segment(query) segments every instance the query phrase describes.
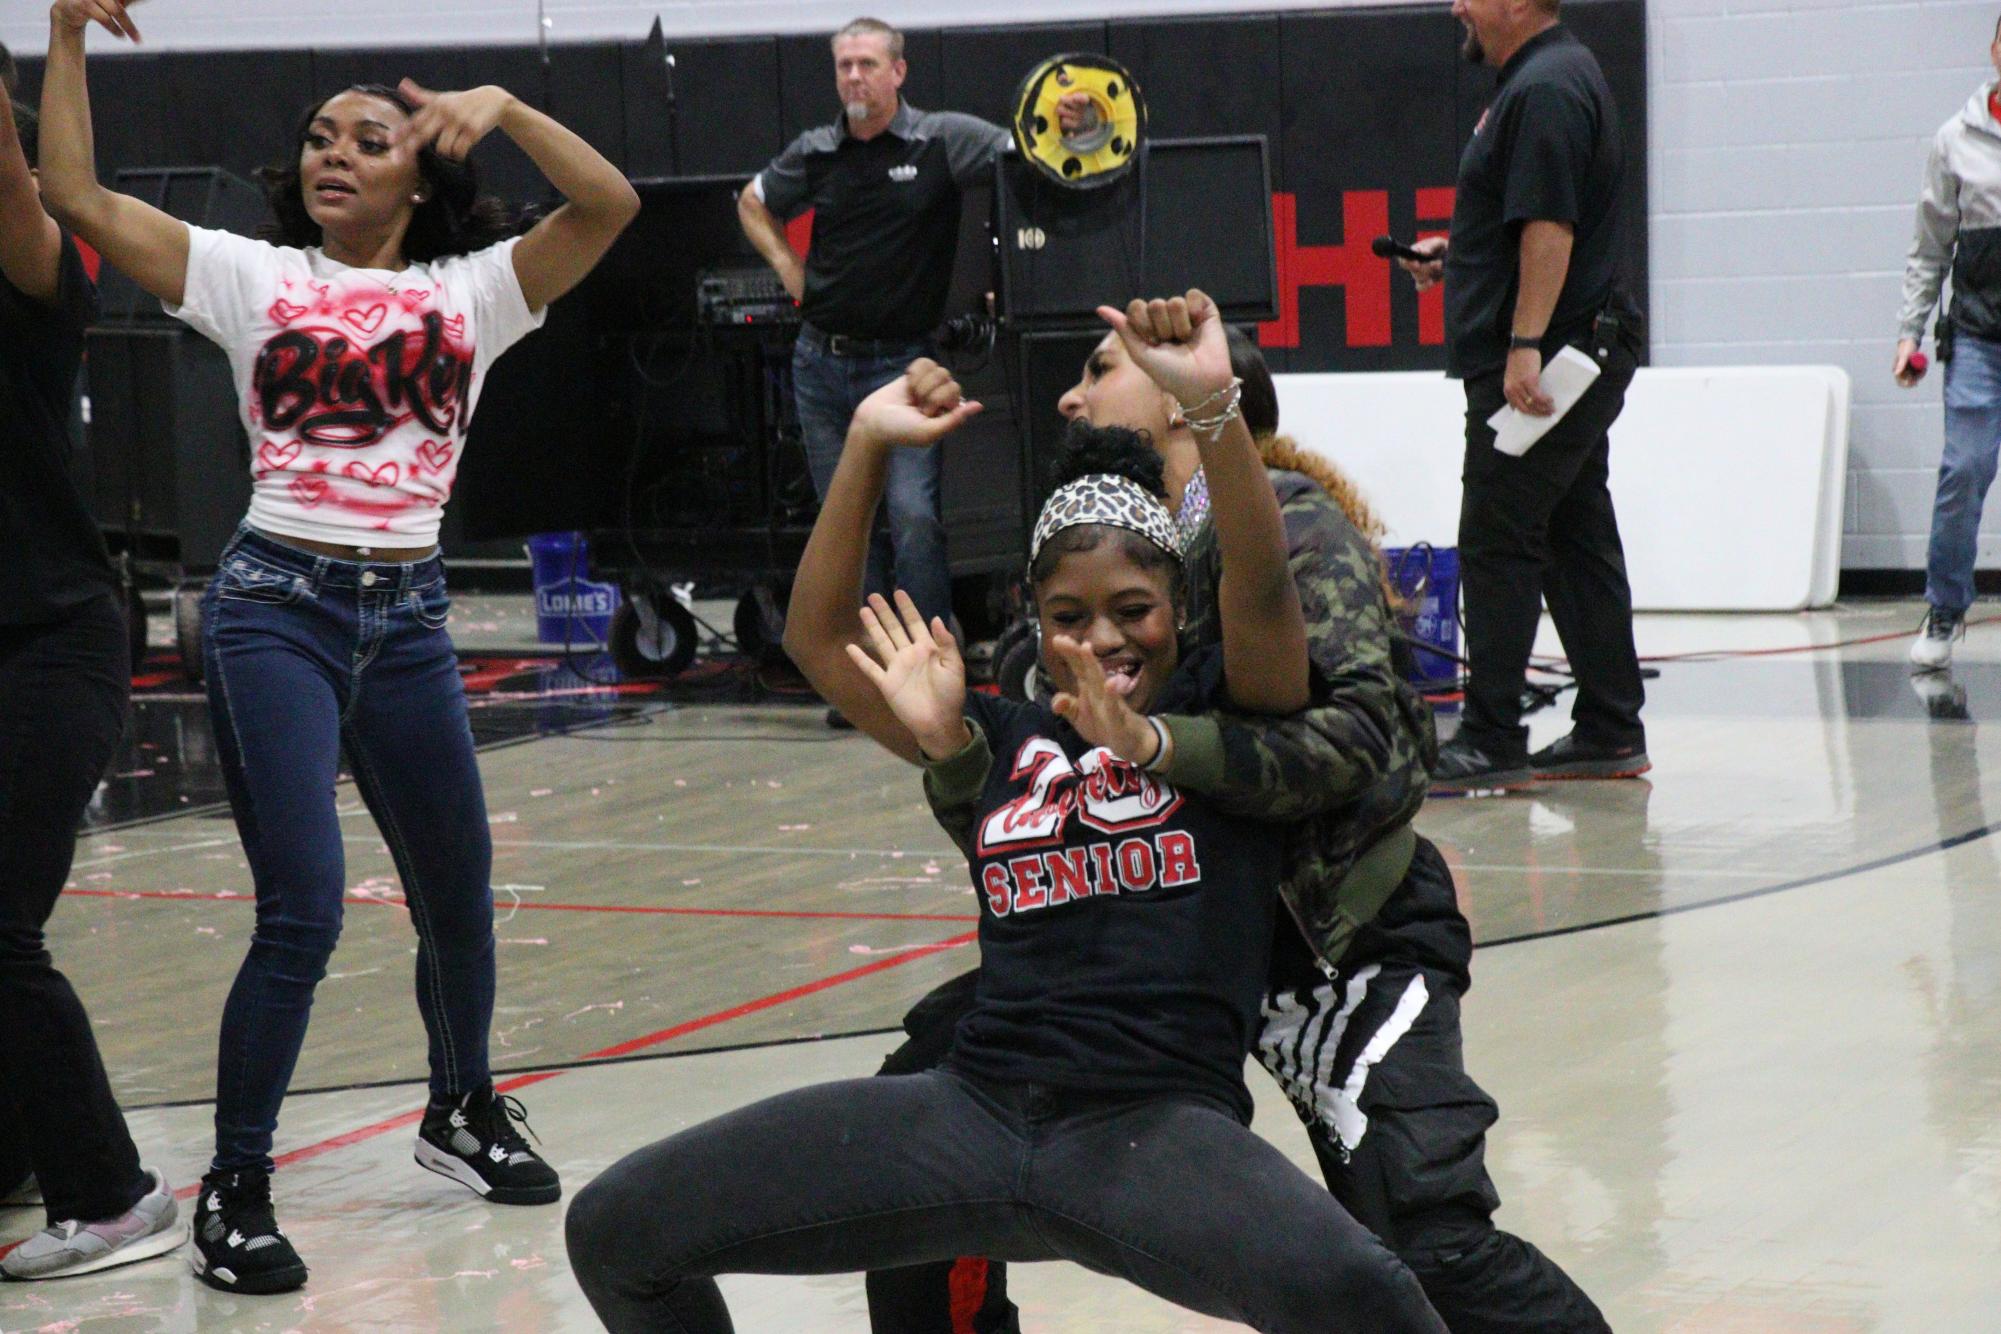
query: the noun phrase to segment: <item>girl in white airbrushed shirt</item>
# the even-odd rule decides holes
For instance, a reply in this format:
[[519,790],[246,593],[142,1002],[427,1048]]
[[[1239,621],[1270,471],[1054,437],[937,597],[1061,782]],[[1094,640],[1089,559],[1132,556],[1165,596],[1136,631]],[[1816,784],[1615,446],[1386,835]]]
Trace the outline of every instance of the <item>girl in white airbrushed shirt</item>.
[[[44,87],[41,180],[49,209],[180,318],[229,352],[252,450],[251,508],[204,599],[204,665],[219,753],[256,889],[256,928],[220,1024],[215,1154],[196,1207],[193,1268],[207,1284],[230,1292],[283,1292],[304,1284],[307,1268],[276,1223],[269,1190],[275,1120],[305,1036],[312,997],[338,936],[345,877],[333,788],[343,752],[397,865],[418,939],[416,995],[429,1038],[430,1100],[416,1141],[416,1161],[501,1204],[556,1201],[560,1180],[518,1132],[519,1102],[495,1093],[486,1056],[495,982],[487,818],[454,650],[444,630],[448,603],[435,539],[486,369],[592,268],[639,207],[629,183],[584,141],[496,86],[436,94],[412,84],[350,87],[308,110],[293,159],[265,175],[276,220],[264,242],[192,227],[96,182],[84,65],[84,31],[91,22],[138,41],[122,0],[56,0]],[[515,238],[497,202],[480,199],[465,154],[497,127],[534,161],[568,202]]]

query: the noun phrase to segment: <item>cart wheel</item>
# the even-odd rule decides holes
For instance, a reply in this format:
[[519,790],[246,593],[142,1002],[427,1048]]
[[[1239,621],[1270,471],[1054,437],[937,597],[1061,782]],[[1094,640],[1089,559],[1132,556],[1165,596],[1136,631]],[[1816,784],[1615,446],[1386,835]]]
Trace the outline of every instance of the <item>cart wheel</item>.
[[124,597],[129,661],[132,672],[139,671],[147,656],[147,614],[142,595],[136,583],[130,583],[125,586]]
[[761,663],[783,654],[782,642],[785,628],[785,612],[790,596],[790,586],[788,582],[780,585],[760,583],[745,592],[739,599],[734,613],[733,628],[739,651],[743,656]]
[[996,639],[991,669],[994,682],[1004,698],[1025,701],[1029,698],[1029,681],[1037,662],[1039,646],[1035,633],[1035,623],[1031,620],[1021,620],[1008,625]]
[[174,588],[172,595],[175,638],[184,674],[190,681],[201,682],[204,678],[204,663],[202,649],[202,589],[200,585],[184,585]]
[[612,618],[608,648],[621,677],[629,679],[671,679],[686,670],[697,656],[697,629],[692,614],[669,594],[632,594],[622,601]]

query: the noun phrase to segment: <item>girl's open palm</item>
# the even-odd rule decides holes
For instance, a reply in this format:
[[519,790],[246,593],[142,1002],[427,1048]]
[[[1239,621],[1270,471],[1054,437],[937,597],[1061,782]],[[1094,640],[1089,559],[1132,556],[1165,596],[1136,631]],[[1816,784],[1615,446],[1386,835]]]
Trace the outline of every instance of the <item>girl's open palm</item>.
[[898,589],[894,608],[878,594],[871,594],[860,614],[872,651],[851,643],[846,651],[927,754],[939,759],[960,749],[966,741],[964,721],[965,670],[957,643],[941,619],[934,618],[928,628],[910,596]]

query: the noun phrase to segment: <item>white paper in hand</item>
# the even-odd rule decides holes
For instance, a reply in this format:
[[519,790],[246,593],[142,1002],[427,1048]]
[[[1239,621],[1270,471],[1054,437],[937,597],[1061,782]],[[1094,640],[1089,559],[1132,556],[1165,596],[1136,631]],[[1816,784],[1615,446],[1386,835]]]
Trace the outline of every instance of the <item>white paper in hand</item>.
[[1554,411],[1551,416],[1539,417],[1523,414],[1511,406],[1505,406],[1488,418],[1488,424],[1496,431],[1495,450],[1514,457],[1521,456],[1566,415],[1602,371],[1598,364],[1575,347],[1565,346],[1543,368],[1540,378],[1541,390],[1554,402]]

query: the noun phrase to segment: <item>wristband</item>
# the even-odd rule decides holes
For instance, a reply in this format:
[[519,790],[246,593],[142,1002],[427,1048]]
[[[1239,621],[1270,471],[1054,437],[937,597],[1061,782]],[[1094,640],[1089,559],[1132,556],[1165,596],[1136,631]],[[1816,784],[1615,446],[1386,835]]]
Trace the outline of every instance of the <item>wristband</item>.
[[1540,351],[1543,335],[1533,336],[1517,334],[1511,334],[1508,343],[1510,351],[1534,349]]
[[1142,766],[1145,771],[1157,774],[1163,771],[1172,755],[1172,734],[1158,718],[1148,714],[1145,719],[1152,728],[1156,736],[1157,744],[1156,755]]

